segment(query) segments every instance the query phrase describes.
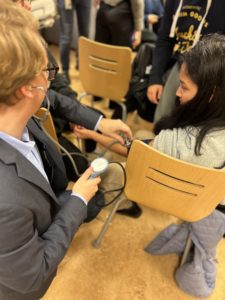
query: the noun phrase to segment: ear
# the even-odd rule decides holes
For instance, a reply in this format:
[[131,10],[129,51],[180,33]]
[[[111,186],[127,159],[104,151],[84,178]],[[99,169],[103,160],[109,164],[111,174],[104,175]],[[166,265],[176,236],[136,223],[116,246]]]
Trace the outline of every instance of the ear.
[[210,103],[213,99],[214,97],[214,93],[212,94],[211,95],[208,102]]
[[19,97],[33,98],[32,87],[29,85],[24,85],[17,89],[17,95],[19,95]]

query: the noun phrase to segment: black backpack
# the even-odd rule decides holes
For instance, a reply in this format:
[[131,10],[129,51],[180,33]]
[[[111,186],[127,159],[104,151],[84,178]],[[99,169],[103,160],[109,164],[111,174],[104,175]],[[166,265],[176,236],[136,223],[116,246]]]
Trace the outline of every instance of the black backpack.
[[137,110],[140,117],[147,121],[152,122],[153,120],[156,105],[149,101],[146,95],[148,86],[149,76],[151,68],[152,62],[153,52],[155,45],[151,43],[143,43],[140,47],[136,56],[133,63],[132,72],[132,77],[127,95],[126,96],[126,102],[127,112],[131,112]]

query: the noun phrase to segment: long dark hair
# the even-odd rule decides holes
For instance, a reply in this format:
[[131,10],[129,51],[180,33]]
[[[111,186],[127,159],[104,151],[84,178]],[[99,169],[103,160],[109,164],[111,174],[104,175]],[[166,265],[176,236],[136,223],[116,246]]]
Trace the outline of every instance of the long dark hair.
[[186,52],[180,57],[179,63],[180,67],[184,62],[188,74],[193,82],[197,85],[198,89],[196,96],[191,100],[184,104],[179,104],[172,112],[169,116],[164,117],[157,122],[154,128],[154,133],[157,134],[163,129],[184,128],[189,126],[192,127],[196,127],[199,129],[195,147],[195,154],[200,155],[201,144],[206,134],[211,131],[225,129],[225,36],[218,34],[211,34],[202,38],[194,48]]

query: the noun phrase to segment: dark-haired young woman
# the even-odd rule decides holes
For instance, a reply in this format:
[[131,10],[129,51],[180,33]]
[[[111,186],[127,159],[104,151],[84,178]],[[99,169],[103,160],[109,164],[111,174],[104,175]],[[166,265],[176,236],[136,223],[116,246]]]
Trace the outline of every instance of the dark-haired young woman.
[[180,85],[176,94],[179,98],[180,103],[167,118],[166,116],[156,123],[154,130],[156,136],[153,146],[159,150],[167,154],[185,161],[208,167],[217,168],[221,168],[225,167],[225,153],[224,149],[225,141],[225,43],[225,36],[217,34],[213,34],[205,37],[191,50],[186,52],[181,56],[179,77]]

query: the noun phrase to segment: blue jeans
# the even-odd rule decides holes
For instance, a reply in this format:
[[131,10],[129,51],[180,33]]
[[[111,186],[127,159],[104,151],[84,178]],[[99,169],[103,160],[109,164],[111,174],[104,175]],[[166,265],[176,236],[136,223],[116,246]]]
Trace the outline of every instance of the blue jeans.
[[60,58],[62,66],[63,71],[68,71],[69,69],[70,61],[69,56],[72,37],[74,20],[73,15],[75,10],[77,16],[78,26],[78,34],[83,36],[88,37],[89,33],[90,16],[91,8],[91,0],[72,0],[72,9],[67,10],[59,5],[58,8],[60,16],[60,34],[59,38],[60,54]]

